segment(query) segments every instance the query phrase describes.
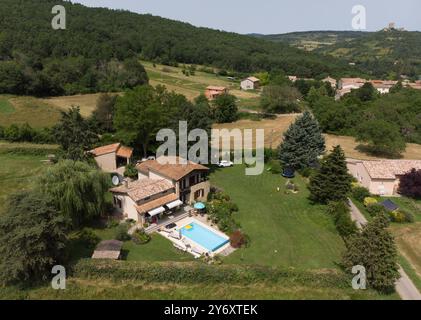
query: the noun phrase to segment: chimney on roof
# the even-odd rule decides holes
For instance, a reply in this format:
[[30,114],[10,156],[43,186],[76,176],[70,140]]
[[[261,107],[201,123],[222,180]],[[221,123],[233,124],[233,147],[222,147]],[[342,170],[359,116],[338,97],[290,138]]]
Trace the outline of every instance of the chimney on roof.
[[124,179],[123,183],[124,183],[125,188],[128,188],[129,182],[127,179]]

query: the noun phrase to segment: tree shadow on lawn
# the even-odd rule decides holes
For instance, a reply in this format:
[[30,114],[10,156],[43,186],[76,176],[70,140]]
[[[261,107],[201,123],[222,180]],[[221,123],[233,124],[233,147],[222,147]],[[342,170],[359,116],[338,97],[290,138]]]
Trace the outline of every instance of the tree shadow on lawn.
[[387,150],[382,150],[369,145],[359,144],[355,149],[360,152],[367,154],[367,155],[381,158],[394,159],[399,159],[403,158],[403,155],[399,153],[391,152]]

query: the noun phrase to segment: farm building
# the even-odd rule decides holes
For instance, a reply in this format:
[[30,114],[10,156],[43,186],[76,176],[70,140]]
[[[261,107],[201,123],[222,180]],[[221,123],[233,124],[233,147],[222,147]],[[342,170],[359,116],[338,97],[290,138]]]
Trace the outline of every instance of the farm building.
[[126,165],[130,163],[133,152],[133,149],[122,145],[120,143],[116,143],[110,145],[102,146],[89,151],[89,153],[93,155],[95,160],[98,165],[103,171],[110,172],[117,172],[122,174]]
[[229,92],[228,88],[224,87],[214,86],[209,86],[206,88],[205,95],[208,100],[213,100],[220,95],[225,94],[226,94]]
[[241,89],[246,91],[247,90],[255,90],[259,89],[260,85],[260,81],[258,78],[254,77],[248,77],[248,78],[243,80],[241,83]]
[[369,190],[372,194],[384,196],[390,196],[397,195],[400,179],[401,176],[409,172],[414,168],[418,170],[421,169],[421,160],[377,160],[367,161],[363,160],[347,159],[347,164],[348,170],[353,177],[357,179],[360,184]]

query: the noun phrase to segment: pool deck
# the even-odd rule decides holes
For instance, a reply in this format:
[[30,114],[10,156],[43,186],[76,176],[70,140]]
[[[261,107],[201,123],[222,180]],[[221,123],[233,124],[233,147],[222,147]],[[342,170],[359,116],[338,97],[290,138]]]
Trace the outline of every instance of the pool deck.
[[175,221],[176,227],[170,230],[166,231],[158,231],[158,233],[166,238],[172,242],[173,242],[174,246],[180,249],[193,254],[197,259],[202,255],[207,254],[212,257],[216,255],[225,253],[226,252],[233,252],[233,251],[229,242],[212,252],[187,237],[184,236],[180,239],[176,239],[170,236],[171,232],[175,230],[179,230],[185,226],[193,222],[197,223],[210,230],[216,234],[224,238],[228,238],[228,236],[223,233],[215,226],[210,226],[205,216],[197,216],[193,217],[187,217],[176,222]]

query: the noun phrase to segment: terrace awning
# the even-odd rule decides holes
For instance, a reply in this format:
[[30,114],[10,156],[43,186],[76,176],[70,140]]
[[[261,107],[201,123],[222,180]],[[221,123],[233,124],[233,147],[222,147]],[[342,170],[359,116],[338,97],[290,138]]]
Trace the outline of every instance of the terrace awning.
[[150,211],[148,211],[148,213],[151,217],[159,214],[165,211],[165,208],[163,207],[159,207]]
[[173,201],[165,205],[168,209],[172,209],[179,206],[183,204],[184,203],[180,200],[176,200],[174,201]]

